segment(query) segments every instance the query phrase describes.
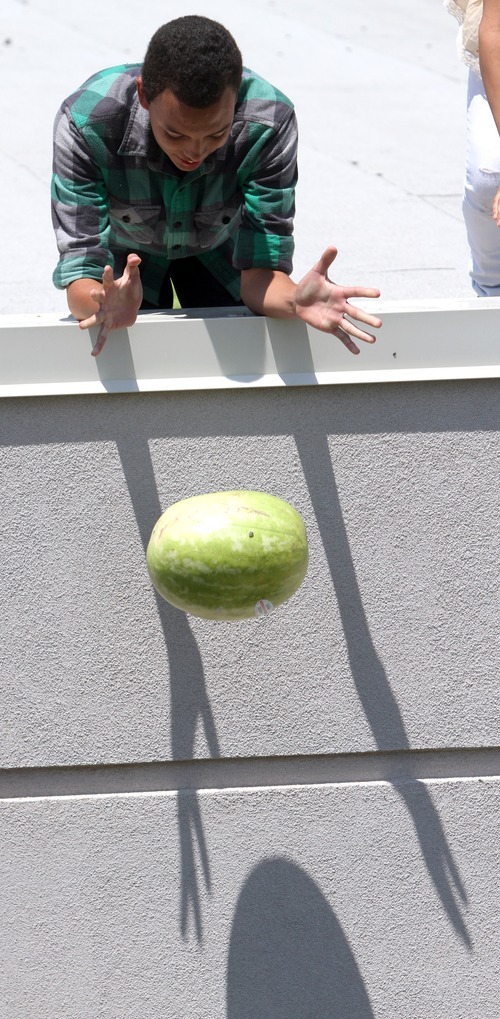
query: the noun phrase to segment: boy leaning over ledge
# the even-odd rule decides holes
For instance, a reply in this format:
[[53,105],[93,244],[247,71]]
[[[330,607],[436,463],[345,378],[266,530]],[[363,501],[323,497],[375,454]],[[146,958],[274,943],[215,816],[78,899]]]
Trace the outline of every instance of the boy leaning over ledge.
[[172,308],[172,283],[183,307],[246,306],[255,313],[283,319],[295,317],[340,339],[353,354],[360,353],[355,340],[372,343],[376,338],[363,327],[379,328],[380,319],[349,303],[350,298],[378,298],[378,289],[339,286],[329,280],[327,271],[338,253],[332,245],[298,284],[292,281],[294,194],[297,177],[297,127],[293,104],[282,93],[252,71],[242,67],[241,54],[232,36],[222,25],[204,17],[184,16],[162,26],[151,39],[143,65],[123,65],[96,73],[62,104],[55,121],[52,214],[60,258],[53,277],[56,287],[66,289],[69,308],[82,327],[100,326],[93,355],[100,353],[110,330],[131,326],[141,308]]

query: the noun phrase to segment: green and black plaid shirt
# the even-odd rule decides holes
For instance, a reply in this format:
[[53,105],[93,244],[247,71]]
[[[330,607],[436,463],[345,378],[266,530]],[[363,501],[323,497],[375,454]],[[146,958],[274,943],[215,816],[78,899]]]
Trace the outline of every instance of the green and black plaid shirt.
[[178,170],[153,139],[148,114],[138,103],[135,80],[141,71],[141,66],[123,65],[97,73],[63,103],[55,122],[52,197],[53,220],[60,258],[52,279],[59,289],[82,277],[101,279],[104,265],[113,264],[115,276],[121,276],[129,252],[140,254],[144,298],[157,304],[160,287],[171,260],[196,255],[236,300],[240,295],[240,270],[255,267],[271,268],[292,273],[294,194],[297,177],[297,129],[293,105],[281,92],[245,68],[229,140],[203,162],[197,170],[187,173]]

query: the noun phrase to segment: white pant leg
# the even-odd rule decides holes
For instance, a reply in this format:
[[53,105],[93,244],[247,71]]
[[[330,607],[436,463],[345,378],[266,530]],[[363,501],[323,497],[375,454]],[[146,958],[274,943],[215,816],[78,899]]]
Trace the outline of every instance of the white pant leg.
[[467,150],[464,194],[462,206],[470,250],[470,272],[473,288],[479,296],[500,296],[500,229],[492,218],[492,207],[495,194],[500,185],[500,138],[484,90],[481,78],[472,69],[469,73],[467,105]]

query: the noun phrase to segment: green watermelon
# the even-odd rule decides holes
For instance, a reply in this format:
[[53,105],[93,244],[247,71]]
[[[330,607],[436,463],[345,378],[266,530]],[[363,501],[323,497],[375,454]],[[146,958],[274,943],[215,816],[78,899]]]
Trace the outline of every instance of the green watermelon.
[[160,595],[173,605],[196,616],[218,620],[237,620],[266,614],[286,600],[298,589],[306,574],[308,559],[307,536],[302,518],[290,504],[272,495],[256,491],[237,490],[210,493],[181,500],[168,508],[158,520],[152,532],[147,551],[147,564],[153,584]]

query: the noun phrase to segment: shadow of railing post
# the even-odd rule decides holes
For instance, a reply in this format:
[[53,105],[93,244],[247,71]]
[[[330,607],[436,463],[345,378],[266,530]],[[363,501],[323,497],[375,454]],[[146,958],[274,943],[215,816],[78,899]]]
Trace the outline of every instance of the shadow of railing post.
[[[171,752],[173,760],[191,760],[194,752],[194,743],[198,721],[202,723],[210,757],[220,757],[220,749],[212,712],[205,685],[203,666],[198,646],[185,614],[169,605],[154,592],[168,657],[171,700]],[[198,798],[196,790],[178,790],[177,798],[181,867],[180,927],[183,938],[188,936],[189,918],[191,912],[197,939],[202,941],[203,931],[196,853],[197,848],[205,887],[209,890],[211,885],[209,860]],[[163,509],[160,504],[149,446],[146,437],[134,435],[132,430],[126,439],[117,439],[117,446],[144,551],[147,547],[152,529]]]
[[[400,710],[373,642],[364,610],[339,498],[326,433],[303,433],[294,436],[333,583],[346,642],[352,677],[366,717],[379,750],[410,750],[410,744]],[[459,906],[467,904],[467,896],[445,834],[441,820],[426,786],[408,774],[404,781],[388,772],[387,777],[404,802],[412,820],[426,867],[443,906],[454,929],[468,949],[472,949],[472,942]]]

